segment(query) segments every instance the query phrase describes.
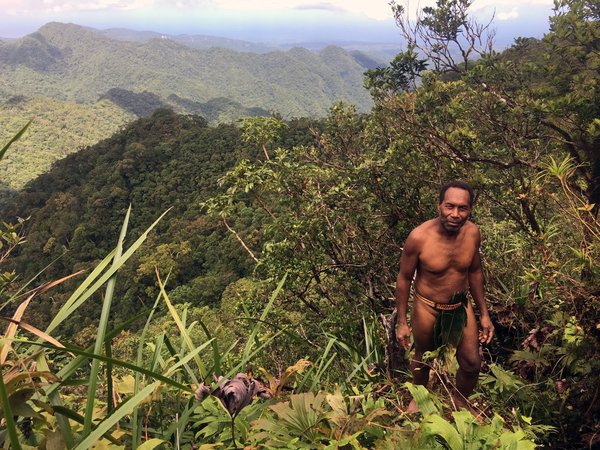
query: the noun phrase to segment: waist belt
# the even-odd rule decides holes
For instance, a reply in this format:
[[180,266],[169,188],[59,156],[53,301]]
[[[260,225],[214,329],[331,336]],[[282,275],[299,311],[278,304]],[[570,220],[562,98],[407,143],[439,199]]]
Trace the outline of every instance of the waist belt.
[[448,311],[455,310],[464,305],[462,302],[452,303],[441,303],[435,302],[424,297],[417,292],[415,292],[415,298],[421,301],[427,305],[435,309]]

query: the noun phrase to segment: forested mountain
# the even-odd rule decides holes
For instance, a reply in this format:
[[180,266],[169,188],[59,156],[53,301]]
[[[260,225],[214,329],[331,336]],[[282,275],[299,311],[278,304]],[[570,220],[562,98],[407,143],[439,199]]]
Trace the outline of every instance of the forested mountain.
[[13,43],[3,43],[0,47],[0,79],[2,83],[1,95],[6,98],[15,95],[36,95],[84,103],[95,102],[113,88],[124,89],[135,93],[150,92],[166,103],[171,95],[194,102],[207,102],[216,98],[227,98],[249,108],[261,108],[279,113],[286,117],[323,116],[334,101],[344,100],[355,104],[364,112],[373,104],[362,86],[364,68],[358,59],[340,48],[329,47],[316,54],[299,48],[284,52],[272,52],[264,54],[243,53],[221,48],[193,49],[169,39],[153,39],[146,43],[139,43],[114,40],[88,29],[72,24],[49,23],[36,32]]
[[0,202],[5,188],[17,190],[22,188],[26,182],[49,170],[53,162],[84,147],[94,144],[118,131],[124,124],[134,119],[136,116],[119,107],[111,101],[101,100],[92,104],[82,104],[47,98],[29,98],[22,96],[14,96],[5,101],[0,107],[0,139],[5,141],[29,120],[34,119],[30,132],[12,147],[12,151],[7,155],[0,166]]
[[[162,445],[166,448],[275,448],[444,449],[448,448],[533,449],[539,446],[560,450],[595,448],[600,444],[600,381],[594,374],[600,372],[600,71],[600,11],[595,0],[558,1],[550,33],[542,39],[519,39],[511,49],[497,54],[486,45],[485,28],[466,20],[469,1],[451,0],[426,9],[415,28],[403,8],[394,8],[399,27],[413,45],[398,54],[389,67],[370,70],[364,79],[375,106],[365,114],[348,104],[334,103],[325,118],[285,120],[277,117],[250,117],[236,124],[209,125],[204,118],[159,109],[98,144],[66,157],[30,184],[0,214],[1,308],[9,321],[0,357],[5,360],[0,387],[5,443],[39,446],[51,439],[68,448],[86,448],[101,440],[122,449]],[[451,178],[470,181],[477,196],[470,220],[480,228],[486,300],[497,333],[493,342],[478,349],[484,361],[468,411],[457,407],[453,393],[457,362],[451,351],[442,359],[437,348],[426,361],[433,373],[428,387],[412,385],[408,365],[414,353],[399,348],[394,329],[394,285],[403,244],[413,227],[438,215],[438,187]],[[418,403],[420,414],[406,412],[412,398]],[[141,105],[161,100],[145,95],[138,98]],[[62,55],[48,50],[49,60]]]
[[[188,299],[195,303],[218,304],[221,291],[229,284],[250,271],[247,257],[237,250],[237,242],[223,230],[218,220],[207,218],[201,213],[201,203],[217,193],[217,181],[242,157],[258,157],[256,146],[243,143],[238,128],[233,125],[210,127],[200,116],[184,117],[165,110],[158,110],[150,117],[136,121],[110,138],[58,161],[50,171],[30,183],[25,190],[12,199],[12,207],[2,213],[2,217],[33,216],[28,241],[14,261],[23,277],[32,277],[51,261],[56,260],[45,272],[44,277],[57,277],[64,273],[91,267],[113,246],[125,211],[129,204],[135,205],[131,225],[131,235],[139,234],[153,218],[157,217],[169,207],[174,207],[151,240],[158,246],[148,254],[141,253],[128,270],[127,278],[132,277],[127,292],[122,292],[117,317],[124,317],[145,303],[146,291],[154,286],[151,261],[165,251],[165,271],[172,270],[171,281],[181,286],[190,283],[198,290]],[[290,123],[291,128],[282,139],[290,145],[309,141],[308,121]],[[56,296],[54,306],[40,305],[31,308],[33,323],[43,323],[52,317],[52,311],[61,305],[61,295]],[[71,325],[75,331],[97,318],[93,305],[86,319],[78,318]],[[249,217],[243,221],[245,228],[261,217]],[[177,268],[168,262],[177,262]]]
[[158,108],[169,108],[179,112],[187,112],[200,115],[211,123],[232,122],[248,116],[268,116],[268,111],[258,108],[245,108],[237,102],[224,98],[215,98],[204,103],[187,100],[171,94],[165,102],[155,94],[147,92],[137,93],[114,87],[106,93],[95,103],[87,104],[42,97],[13,96],[0,104],[0,138],[7,139],[30,119],[34,119],[34,124],[29,132],[13,145],[11,152],[7,154],[0,168],[0,203],[5,201],[11,190],[17,190],[23,187],[25,183],[48,170],[53,162],[84,147],[95,144],[100,140],[110,136],[135,118],[149,116]]
[[335,45],[344,49],[355,55],[359,60],[370,61],[370,65],[381,66],[386,65],[390,59],[397,54],[398,44],[389,43],[345,42],[336,43],[312,41],[308,42],[298,42],[286,44],[270,45],[222,37],[202,35],[170,35],[149,31],[136,31],[128,29],[113,28],[104,30],[92,30],[112,39],[144,43],[156,38],[169,39],[186,46],[199,49],[208,49],[212,47],[225,48],[239,52],[262,53],[267,53],[279,50],[288,50],[295,47],[305,48],[312,51],[317,52],[331,45]]
[[288,116],[323,116],[333,102],[344,99],[355,104],[365,112],[371,105],[370,97],[362,86],[364,70],[378,65],[373,59],[361,52],[329,47],[315,53],[300,48],[259,54],[216,47],[204,48],[197,37],[168,38],[154,33],[128,33],[124,30],[109,30],[101,32],[71,24],[49,23],[37,32],[16,41],[0,43],[0,125],[4,126],[0,136],[7,136],[32,118],[36,118],[35,126],[15,146],[0,169],[0,203],[8,194],[8,190],[22,187],[24,183],[48,169],[52,162],[67,154],[107,137],[133,118],[150,115],[156,108],[168,108],[181,113],[200,114],[212,124],[235,121],[247,116],[266,116],[273,112]]

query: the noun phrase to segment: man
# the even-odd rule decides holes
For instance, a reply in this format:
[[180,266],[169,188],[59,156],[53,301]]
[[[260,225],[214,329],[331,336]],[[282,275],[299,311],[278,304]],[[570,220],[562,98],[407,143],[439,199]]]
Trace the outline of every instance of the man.
[[[456,378],[456,387],[458,392],[453,395],[457,407],[469,408],[468,398],[476,385],[481,364],[479,343],[490,343],[495,332],[484,298],[484,281],[479,253],[480,241],[480,232],[477,226],[469,221],[474,199],[474,194],[471,186],[462,182],[454,181],[441,186],[437,208],[439,216],[420,225],[411,232],[405,242],[401,257],[396,289],[397,315],[398,319],[396,332],[399,343],[408,351],[411,331],[407,322],[407,309],[411,284],[416,270],[414,282],[414,299],[411,320],[415,354],[410,366],[415,384],[426,386],[429,378],[429,367],[422,362],[423,353],[436,349],[439,318],[444,315],[461,315],[467,320],[457,341],[456,354],[459,366]],[[472,305],[465,297],[468,290],[480,311],[481,329],[479,333]],[[407,412],[419,411],[414,398],[408,406]]]

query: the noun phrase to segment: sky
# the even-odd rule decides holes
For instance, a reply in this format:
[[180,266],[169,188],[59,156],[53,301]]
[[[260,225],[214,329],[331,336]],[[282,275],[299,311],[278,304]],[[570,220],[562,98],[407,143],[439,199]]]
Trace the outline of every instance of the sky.
[[[0,37],[15,38],[34,32],[45,23],[53,21],[72,23],[102,29],[121,27],[137,30],[149,30],[172,35],[183,34],[213,35],[264,43],[333,41],[340,42],[399,42],[400,36],[392,15],[388,0],[142,0],[93,0],[85,1],[63,0],[0,0]],[[499,40],[512,42],[514,36],[541,37],[548,27],[548,19],[552,11],[553,0],[473,0],[470,11],[477,17],[488,18],[495,14],[494,23]],[[434,0],[414,0],[409,2],[409,10],[435,4]]]

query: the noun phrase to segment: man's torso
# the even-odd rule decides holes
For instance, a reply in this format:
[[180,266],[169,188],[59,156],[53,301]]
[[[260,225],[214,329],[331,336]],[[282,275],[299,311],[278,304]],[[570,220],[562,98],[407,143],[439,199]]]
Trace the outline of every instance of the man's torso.
[[439,303],[447,303],[454,293],[462,292],[468,289],[468,275],[477,247],[478,228],[472,223],[468,221],[455,236],[450,236],[439,231],[437,221],[434,219],[421,225],[418,230],[420,236],[419,240],[420,244],[415,285],[416,289],[422,296]]

